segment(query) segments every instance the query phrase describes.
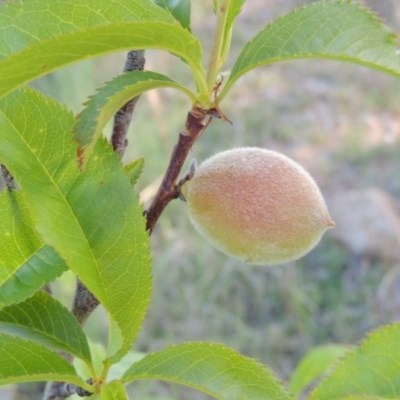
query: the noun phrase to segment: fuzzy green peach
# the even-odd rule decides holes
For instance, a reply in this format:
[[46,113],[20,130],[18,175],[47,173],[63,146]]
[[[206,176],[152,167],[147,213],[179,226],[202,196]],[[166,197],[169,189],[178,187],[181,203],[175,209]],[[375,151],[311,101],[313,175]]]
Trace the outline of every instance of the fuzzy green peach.
[[190,219],[199,232],[223,253],[251,264],[266,265],[279,264],[300,258],[313,248],[327,229],[334,226],[318,186],[308,173],[296,162],[277,152],[260,148],[250,147],[229,150],[217,154],[203,162],[195,171],[193,177],[180,187],[182,197],[186,200]]

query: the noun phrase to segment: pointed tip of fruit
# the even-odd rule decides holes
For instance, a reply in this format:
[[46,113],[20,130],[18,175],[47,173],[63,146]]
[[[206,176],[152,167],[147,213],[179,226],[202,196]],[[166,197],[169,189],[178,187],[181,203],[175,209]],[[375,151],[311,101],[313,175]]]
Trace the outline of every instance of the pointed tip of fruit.
[[336,225],[336,224],[329,216],[327,222],[328,229],[334,228]]

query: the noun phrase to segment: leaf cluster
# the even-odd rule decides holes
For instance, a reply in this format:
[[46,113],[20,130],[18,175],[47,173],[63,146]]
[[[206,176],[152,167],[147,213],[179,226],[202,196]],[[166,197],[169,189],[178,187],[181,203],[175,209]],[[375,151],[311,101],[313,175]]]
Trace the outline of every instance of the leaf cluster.
[[[190,31],[190,2],[186,0],[113,0],[69,0],[65,2],[50,0],[22,0],[4,3],[0,8],[0,163],[6,166],[18,184],[18,190],[3,190],[0,196],[0,384],[40,380],[67,382],[93,393],[92,399],[128,399],[123,385],[141,379],[161,379],[197,388],[219,399],[290,399],[299,396],[313,380],[325,372],[343,352],[343,348],[324,348],[306,358],[290,381],[290,393],[268,368],[221,345],[195,342],[176,345],[148,355],[131,365],[118,380],[108,380],[108,373],[129,351],[139,331],[149,303],[152,285],[150,248],[145,216],[133,188],[143,166],[143,159],[125,167],[102,136],[102,130],[117,110],[132,98],[152,89],[166,87],[179,90],[187,95],[193,107],[211,116],[241,76],[254,68],[285,60],[317,57],[357,63],[400,77],[400,61],[394,37],[373,14],[355,2],[336,0],[317,2],[293,11],[267,26],[248,42],[233,65],[220,92],[217,83],[228,56],[234,23],[244,4],[244,0],[214,0],[216,23],[213,46],[206,71],[203,62],[203,50],[199,39]],[[137,49],[160,49],[174,54],[191,70],[194,90],[156,71],[131,71],[115,78],[91,97],[79,115],[75,117],[68,109],[24,85],[37,78],[74,62],[118,51]],[[360,346],[347,353],[331,374],[316,387],[309,399],[400,399],[397,361],[400,357],[399,324],[376,331]],[[86,335],[72,313],[49,294],[39,290],[67,270],[71,270],[105,308],[109,318],[109,338],[106,353],[100,367],[94,363]],[[77,358],[85,364],[90,376],[80,376],[74,367],[63,357],[64,353]]]

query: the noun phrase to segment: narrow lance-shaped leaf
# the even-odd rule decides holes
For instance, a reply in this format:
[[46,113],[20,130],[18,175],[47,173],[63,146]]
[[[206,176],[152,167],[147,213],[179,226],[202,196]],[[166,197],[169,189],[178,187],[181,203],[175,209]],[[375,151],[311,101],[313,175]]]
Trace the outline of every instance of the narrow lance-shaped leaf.
[[0,332],[9,334],[40,343],[55,350],[66,352],[84,360],[89,366],[91,363],[91,357],[87,340],[85,334],[75,318],[63,305],[53,298],[46,292],[37,292],[33,297],[18,304],[6,307],[0,311]]
[[90,99],[86,104],[85,108],[79,116],[75,131],[75,136],[79,143],[85,150],[83,161],[86,162],[97,140],[100,136],[104,127],[112,116],[128,101],[146,91],[157,88],[164,87],[168,87],[180,90],[187,94],[192,101],[195,102],[195,95],[189,90],[178,83],[167,77],[158,73],[142,71],[132,71],[121,75],[109,82],[104,86],[94,95]]
[[269,370],[254,360],[245,357],[222,345],[216,344],[193,342],[170,347],[155,353],[150,354],[134,364],[128,369],[121,379],[124,383],[139,379],[161,379],[192,387],[207,393],[221,400],[238,400],[242,399],[263,400],[286,400],[290,399],[282,385]]
[[234,83],[246,72],[257,67],[275,62],[304,58],[325,58],[356,63],[380,70],[387,73],[400,77],[400,57],[397,51],[396,36],[391,34],[388,30],[375,15],[355,2],[337,0],[315,2],[293,11],[268,25],[251,40],[246,45],[233,66],[230,76],[220,95],[220,100],[224,98]]
[[400,324],[395,324],[390,326],[386,326],[379,329],[370,334],[367,339],[363,341],[359,347],[355,349],[339,362],[333,372],[317,386],[310,397],[310,400],[321,400],[354,399],[358,397],[377,399],[396,399],[400,397],[399,363],[400,355]]
[[67,269],[67,265],[51,247],[45,244],[34,230],[32,218],[21,194],[15,191],[11,192],[3,191],[0,195],[0,298],[0,309],[4,306],[19,302],[31,296],[42,287],[59,276]]
[[228,19],[227,24],[228,22],[228,26],[232,27],[234,21],[240,13],[243,6],[246,0],[231,0]]
[[337,360],[337,359],[345,354],[345,352],[349,350],[348,346],[329,344],[330,345],[319,346],[310,350],[299,363],[292,375],[289,384],[289,391],[297,396],[298,396],[314,381],[322,375],[327,373],[328,371]]
[[12,94],[0,102],[0,157],[6,164],[21,186],[23,194],[30,209],[37,230],[43,237],[65,260],[70,268],[102,303],[116,324],[122,340],[119,347],[109,356],[115,356],[114,362],[129,349],[134,338],[138,332],[149,302],[151,283],[149,246],[142,209],[133,193],[129,177],[125,172],[118,157],[104,140],[99,140],[93,155],[89,160],[85,173],[80,173],[77,163],[76,146],[71,137],[74,120],[72,115],[56,103],[30,90],[24,90]]
[[234,22],[241,10],[245,0],[231,0],[228,17],[225,28],[223,40],[223,44],[221,54],[223,60],[226,60],[229,52],[230,46],[233,27]]
[[103,400],[128,400],[128,398],[127,394],[123,385],[120,381],[113,381],[111,382],[101,386],[100,399]]
[[154,0],[154,3],[165,9],[170,11],[173,16],[177,19],[184,28],[190,30],[190,22],[191,4],[190,0]]
[[18,382],[41,381],[55,381],[68,382],[84,388],[90,391],[91,387],[84,380],[77,376],[74,367],[66,360],[55,352],[50,350],[39,344],[30,341],[0,333],[0,385],[10,384]]
[[63,66],[81,60],[118,51],[141,49],[161,49],[169,51],[183,58],[191,68],[199,90],[205,90],[204,73],[201,65],[202,49],[199,41],[176,21],[172,15],[148,0],[130,0],[128,9],[125,0],[97,0],[94,8],[91,0],[71,0],[66,3],[62,3],[51,0],[22,0],[24,1],[7,3],[0,7],[0,35],[3,39],[0,43],[0,98],[23,84]]

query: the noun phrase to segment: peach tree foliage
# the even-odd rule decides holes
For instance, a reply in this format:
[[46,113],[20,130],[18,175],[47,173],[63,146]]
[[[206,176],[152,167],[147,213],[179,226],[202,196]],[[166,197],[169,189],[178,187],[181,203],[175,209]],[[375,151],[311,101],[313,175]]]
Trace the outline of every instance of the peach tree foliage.
[[[186,93],[190,105],[187,124],[176,147],[184,152],[173,155],[168,177],[170,185],[174,184],[189,148],[210,117],[222,117],[223,100],[240,77],[254,68],[281,61],[305,58],[324,58],[361,64],[400,78],[400,61],[395,38],[371,12],[356,3],[338,0],[315,2],[291,12],[268,25],[246,44],[233,65],[226,65],[234,22],[245,0],[214,0],[216,23],[212,49],[205,59],[200,41],[190,31],[190,2],[186,0],[65,0],[19,0],[5,2],[0,9],[0,160],[17,182],[18,190],[2,190],[0,197],[0,384],[33,381],[66,382],[93,394],[92,399],[127,399],[124,385],[139,379],[161,379],[193,387],[218,399],[294,399],[343,352],[342,348],[317,351],[301,364],[288,385],[280,382],[269,368],[222,345],[197,342],[174,345],[137,360],[115,380],[108,373],[129,351],[139,331],[149,303],[152,284],[148,231],[152,229],[163,207],[177,195],[172,190],[158,193],[158,202],[147,211],[147,222],[134,191],[134,185],[142,167],[141,160],[125,166],[101,134],[106,122],[129,100],[150,89],[169,87]],[[189,88],[155,70],[126,72],[107,83],[91,97],[77,119],[66,107],[23,85],[70,63],[114,52],[141,49],[160,49],[176,55],[192,72],[193,85]],[[309,396],[310,400],[400,398],[400,324],[392,324],[371,334],[360,346],[348,351]],[[71,270],[106,309],[109,320],[109,340],[103,361],[95,362],[81,326],[71,312],[41,289],[67,270]],[[81,374],[59,352],[69,354],[85,364],[86,374]],[[230,69],[219,92],[214,91],[223,68]]]

